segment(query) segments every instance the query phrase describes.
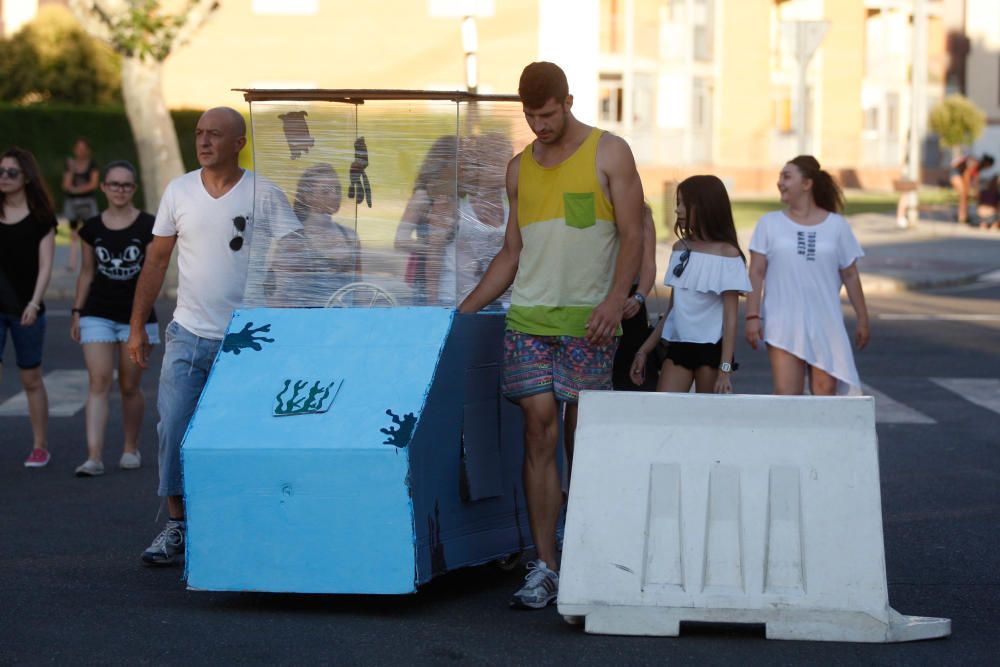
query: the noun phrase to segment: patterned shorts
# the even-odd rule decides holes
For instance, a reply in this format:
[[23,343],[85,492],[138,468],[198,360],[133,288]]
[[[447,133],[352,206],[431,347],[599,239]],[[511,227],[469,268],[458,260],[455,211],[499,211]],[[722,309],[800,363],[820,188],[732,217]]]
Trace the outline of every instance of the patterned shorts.
[[617,337],[604,346],[593,345],[584,338],[569,336],[539,336],[507,330],[504,339],[504,361],[502,391],[505,397],[514,401],[546,392],[553,391],[558,400],[576,404],[581,390],[611,390],[613,362],[618,343]]

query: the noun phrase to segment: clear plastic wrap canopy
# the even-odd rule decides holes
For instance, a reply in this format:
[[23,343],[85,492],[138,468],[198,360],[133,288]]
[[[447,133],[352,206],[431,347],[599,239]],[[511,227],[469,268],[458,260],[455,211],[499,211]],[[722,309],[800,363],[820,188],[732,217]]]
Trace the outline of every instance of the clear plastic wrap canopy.
[[[244,305],[282,307],[456,306],[475,286],[502,245],[508,210],[505,180],[507,163],[532,139],[516,97],[416,91],[340,90],[274,91],[244,90],[250,104],[255,182],[255,220]],[[498,310],[506,305],[506,295],[489,307]],[[287,201],[287,208],[275,192],[275,185]],[[260,219],[280,215],[287,220]]]

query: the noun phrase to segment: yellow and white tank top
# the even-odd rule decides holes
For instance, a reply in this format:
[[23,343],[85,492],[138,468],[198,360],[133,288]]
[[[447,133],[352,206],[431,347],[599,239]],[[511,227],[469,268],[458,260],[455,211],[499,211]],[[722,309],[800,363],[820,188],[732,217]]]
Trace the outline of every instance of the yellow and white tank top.
[[554,167],[543,167],[533,159],[531,143],[521,153],[518,184],[517,215],[523,244],[507,317],[507,327],[518,332],[539,335],[567,335],[581,337],[586,335],[585,324],[595,306],[605,299],[612,285],[619,245],[613,205],[603,191],[597,176],[597,146],[604,131],[594,127],[589,136],[569,158]]

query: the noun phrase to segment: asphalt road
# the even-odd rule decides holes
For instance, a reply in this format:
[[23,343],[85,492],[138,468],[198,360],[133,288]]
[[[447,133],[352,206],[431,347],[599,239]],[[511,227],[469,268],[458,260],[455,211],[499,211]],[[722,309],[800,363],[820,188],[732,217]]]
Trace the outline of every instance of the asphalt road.
[[[51,465],[32,471],[21,466],[31,444],[27,417],[0,417],[0,623],[0,663],[5,664],[578,664],[899,664],[995,664],[1000,647],[996,628],[1000,613],[1000,413],[981,404],[1000,377],[1000,284],[982,284],[930,293],[905,293],[870,299],[874,340],[857,358],[862,380],[894,403],[886,411],[899,419],[878,425],[888,579],[892,606],[903,614],[951,617],[954,631],[949,639],[907,644],[885,645],[766,641],[759,627],[686,627],[679,639],[590,636],[564,623],[553,607],[541,612],[510,612],[506,602],[522,576],[487,566],[449,573],[408,597],[326,596],[210,593],[185,590],[181,568],[151,569],[141,566],[138,555],[160,528],[155,487],[155,370],[144,376],[148,413],[141,442],[145,467],[136,471],[117,470],[121,433],[117,399],[112,404],[105,477],[76,479],[71,472],[85,457],[83,413],[50,419]],[[69,303],[53,302],[46,352],[46,372],[83,368],[79,348],[66,337]],[[737,392],[764,393],[770,389],[766,356],[739,344],[737,356],[743,366],[735,378]],[[0,404],[20,391],[8,348]]]

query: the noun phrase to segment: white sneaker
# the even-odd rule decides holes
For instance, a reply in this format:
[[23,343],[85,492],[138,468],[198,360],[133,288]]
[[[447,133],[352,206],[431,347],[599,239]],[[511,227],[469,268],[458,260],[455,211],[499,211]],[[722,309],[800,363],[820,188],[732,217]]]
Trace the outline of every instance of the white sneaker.
[[124,452],[121,457],[119,464],[120,469],[138,469],[141,465],[141,455],[139,451],[133,452]]
[[525,584],[515,593],[510,602],[511,607],[519,609],[541,609],[557,599],[559,575],[553,571],[541,560],[535,560],[527,564],[528,573],[525,578]]
[[75,475],[78,477],[92,477],[104,474],[104,467],[102,462],[89,459],[75,469]]

